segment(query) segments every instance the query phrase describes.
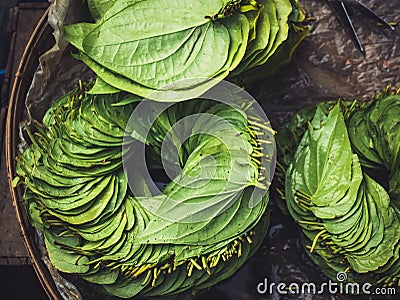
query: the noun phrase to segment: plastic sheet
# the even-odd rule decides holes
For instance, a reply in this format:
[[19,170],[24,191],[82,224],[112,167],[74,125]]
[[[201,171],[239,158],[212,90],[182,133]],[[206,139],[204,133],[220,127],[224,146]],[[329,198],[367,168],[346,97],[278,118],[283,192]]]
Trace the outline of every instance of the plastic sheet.
[[[374,92],[380,90],[390,83],[396,84],[400,82],[400,31],[398,27],[394,32],[384,28],[375,22],[355,13],[351,15],[355,26],[366,52],[365,58],[357,49],[344,28],[339,21],[326,0],[302,0],[301,2],[309,15],[317,19],[313,24],[313,31],[298,48],[292,62],[280,72],[271,78],[255,83],[251,89],[256,99],[261,102],[273,124],[277,128],[294,113],[302,107],[311,103],[341,98],[350,100],[357,99],[361,100],[366,99]],[[400,0],[389,1],[363,0],[361,1],[388,22],[400,23]]]
[[79,80],[85,81],[93,77],[93,73],[82,63],[78,62],[71,54],[75,51],[63,37],[63,26],[81,21],[87,20],[88,14],[84,1],[72,0],[51,0],[51,5],[48,17],[48,23],[54,30],[53,34],[55,41],[53,47],[39,58],[39,66],[37,71],[36,71],[26,98],[26,106],[33,118],[40,119],[51,103],[53,101],[60,97],[75,86]]
[[[309,16],[316,17],[313,31],[299,47],[292,62],[275,76],[255,83],[250,87],[250,91],[261,104],[276,129],[302,107],[309,104],[332,99],[367,99],[374,91],[378,91],[390,83],[400,83],[400,29],[393,32],[384,29],[374,22],[354,14],[353,20],[366,51],[365,57],[358,51],[325,0],[301,0]],[[289,219],[284,219],[272,205],[272,219],[269,234],[260,250],[236,275],[199,297],[203,299],[255,300],[262,299],[311,299],[310,294],[294,295],[262,294],[258,293],[256,287],[267,278],[269,282],[322,282],[326,279],[306,257],[296,238],[297,226]],[[80,15],[76,13],[86,11],[80,7],[83,1],[75,0],[53,0],[52,9],[48,21],[54,29],[55,46],[40,58],[40,65],[34,79],[26,101],[28,110],[34,118],[40,119],[49,104],[67,91],[80,80],[86,80],[94,75],[83,64],[72,58],[71,54],[73,50],[62,37],[61,25],[85,19],[85,14]],[[363,2],[389,22],[400,22],[400,0],[387,1],[365,0]],[[55,272],[54,279],[61,287],[65,282]],[[314,299],[327,299],[326,295],[312,297]],[[72,287],[69,299],[76,299],[71,294],[76,291]],[[348,297],[335,295],[336,300]]]

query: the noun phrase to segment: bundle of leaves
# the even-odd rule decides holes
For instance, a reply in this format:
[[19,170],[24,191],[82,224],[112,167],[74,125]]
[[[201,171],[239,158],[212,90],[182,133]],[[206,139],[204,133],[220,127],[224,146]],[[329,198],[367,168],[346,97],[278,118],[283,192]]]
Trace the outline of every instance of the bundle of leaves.
[[[18,157],[17,175],[13,183],[25,185],[24,201],[31,223],[43,234],[47,252],[52,263],[60,272],[76,274],[88,281],[97,284],[106,293],[120,297],[173,295],[207,288],[234,274],[256,250],[266,233],[269,219],[266,210],[269,197],[265,173],[260,163],[260,155],[274,152],[274,144],[265,144],[265,137],[273,135],[269,125],[261,123],[255,128],[257,122],[248,120],[247,109],[203,99],[175,104],[160,114],[152,125],[149,136],[141,136],[141,131],[126,125],[140,98],[124,93],[101,95],[87,94],[90,85],[82,85],[60,99],[48,110],[41,123],[35,121],[34,130],[26,129],[32,144]],[[224,122],[194,122],[191,128],[208,126],[215,135],[199,134],[191,136],[179,149],[182,172],[167,184],[161,195],[144,194],[138,197],[132,193],[122,166],[124,157],[136,156],[138,145],[144,143],[149,150],[149,165],[153,170],[162,168],[161,159],[171,160],[168,153],[163,154],[161,147],[162,141],[174,136],[173,125],[181,119],[194,113],[206,113],[217,117]],[[197,222],[182,222],[163,218],[143,205],[147,201],[161,201],[166,195],[178,203],[214,205],[210,198],[225,204],[224,209]],[[138,172],[133,179],[134,184],[143,190],[148,191],[147,181]],[[133,125],[140,127],[147,115]],[[225,143],[221,142],[220,136],[226,137]],[[214,165],[215,173],[209,172]]]
[[240,81],[259,79],[274,72],[281,66],[287,63],[296,47],[309,31],[309,27],[305,23],[305,15],[297,0],[196,0],[174,1],[168,0],[128,0],[120,1],[88,0],[88,5],[95,23],[81,23],[65,26],[66,39],[80,51],[76,56],[89,66],[98,76],[93,93],[110,93],[122,90],[147,98],[163,101],[176,101],[198,97],[216,83],[209,78],[223,79],[228,77]]
[[400,242],[399,177],[400,125],[398,117],[400,110],[400,92],[389,87],[368,102],[328,102],[305,108],[297,113],[291,121],[287,123],[277,135],[278,157],[279,163],[275,185],[275,189],[280,206],[298,223],[301,231],[301,241],[308,255],[321,269],[326,275],[335,281],[337,272],[347,272],[350,279],[362,282],[391,285],[400,283],[400,263],[399,256]]

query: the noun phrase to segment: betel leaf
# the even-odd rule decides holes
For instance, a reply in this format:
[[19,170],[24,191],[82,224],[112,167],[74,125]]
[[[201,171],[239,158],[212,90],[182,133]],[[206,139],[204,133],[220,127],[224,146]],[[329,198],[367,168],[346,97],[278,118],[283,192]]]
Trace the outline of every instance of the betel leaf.
[[[280,183],[285,185],[285,195],[279,194],[291,215],[302,228],[302,243],[311,259],[319,265],[324,273],[336,281],[336,272],[344,271],[355,280],[384,283],[390,286],[399,282],[400,268],[398,257],[400,224],[399,219],[398,198],[399,192],[397,186],[392,182],[398,182],[397,174],[399,146],[398,139],[398,110],[400,106],[400,98],[396,90],[392,94],[388,88],[368,102],[339,102],[333,106],[331,101],[301,110],[284,128],[283,133],[278,138],[281,165],[280,172],[286,172],[286,177],[279,175]],[[323,187],[318,187],[319,177],[328,179]],[[327,159],[332,159],[333,164],[326,163]],[[290,140],[285,146],[285,139]],[[325,167],[329,169],[326,174]]]
[[119,89],[115,87],[110,85],[102,79],[100,78],[102,77],[97,77],[94,85],[90,91],[89,92],[89,93],[94,94],[110,94],[120,92],[120,90]]
[[[146,229],[137,238],[138,242],[185,244],[185,243],[202,244],[215,243],[233,236],[243,234],[250,225],[256,222],[259,215],[256,211],[262,210],[263,205],[252,208],[249,205],[251,192],[243,192],[247,187],[256,185],[258,178],[258,170],[251,158],[252,148],[249,134],[240,130],[246,128],[247,120],[243,114],[232,108],[224,110],[217,110],[218,104],[207,111],[211,113],[231,115],[222,119],[218,118],[214,120],[210,116],[204,114],[193,123],[191,129],[196,130],[197,126],[210,134],[191,135],[185,144],[190,155],[183,162],[184,166],[181,173],[166,187],[162,195],[151,198],[137,198],[144,203],[155,201],[160,203],[159,207]],[[254,197],[259,197],[255,203],[262,202],[262,196],[254,192]],[[202,217],[206,215],[206,220],[194,221]],[[230,224],[234,218],[238,220],[234,224]],[[230,114],[225,112],[231,110]]]
[[[332,201],[332,202],[325,206],[311,206],[310,209],[316,217],[323,219],[335,219],[332,221],[336,221],[339,218],[347,214],[354,207],[357,197],[357,193],[360,187],[361,181],[362,183],[363,176],[360,164],[356,155],[352,155],[352,160],[351,179],[349,187],[345,194],[340,200],[336,202]],[[341,227],[334,226],[334,224],[330,230],[337,230]],[[325,225],[326,228],[326,222]]]
[[[303,181],[298,181],[297,173],[304,173],[304,169],[298,170],[294,166],[291,185],[293,190],[299,190],[308,195],[311,203],[320,206],[326,206],[337,201],[343,197],[349,186],[351,170],[352,153],[343,117],[340,111],[339,106],[335,106],[327,117],[322,111],[317,109],[316,113],[308,131],[300,143],[308,145],[301,151],[296,152],[297,159],[305,157],[307,169],[307,176],[303,177]],[[334,188],[336,191],[333,198],[331,192]]]
[[[154,90],[150,88],[136,84],[135,82],[123,76],[108,70],[83,53],[80,53],[79,58],[86,64],[105,82],[109,85],[121,90],[140,95],[147,95],[144,97],[162,102],[172,102],[192,99],[194,95],[199,95],[203,94],[205,90],[211,89],[219,81],[211,80],[202,84],[189,89],[176,90],[164,91]],[[223,79],[223,76],[217,76],[216,79]]]
[[90,9],[90,13],[95,20],[99,20],[113,4],[117,0],[87,0],[89,11]]
[[[217,26],[204,16],[213,16],[226,4],[222,1],[198,1],[190,3],[187,7],[176,1],[164,1],[152,0],[150,1],[126,1],[127,3],[116,2],[96,25],[90,24],[79,24],[66,27],[66,37],[68,38],[78,29],[81,40],[74,42],[75,46],[81,46],[84,53],[110,70],[129,78],[135,78],[139,85],[155,88],[163,88],[167,85],[183,78],[214,77],[224,65],[228,55],[230,40],[228,30],[223,26]],[[184,72],[188,67],[191,72],[189,75]],[[204,55],[212,51],[213,55]],[[147,20],[158,20],[151,22]],[[78,34],[74,34],[75,39]]]
[[[277,0],[273,1],[275,5],[276,9],[276,13],[278,25],[279,30],[278,30],[276,35],[274,39],[269,39],[268,46],[267,44],[266,50],[259,58],[257,64],[264,64],[268,59],[272,55],[282,42],[286,40],[288,36],[288,32],[289,28],[288,19],[293,9],[292,5],[290,0],[286,0],[282,1]],[[253,64],[255,67],[254,61]]]
[[[55,265],[57,269],[63,272],[70,273],[84,273],[88,271],[90,267],[86,264],[89,261],[87,257],[73,252],[74,251],[68,251],[62,250],[62,245],[68,245],[71,239],[59,238],[53,233],[46,231],[44,239],[46,246],[51,262]],[[72,244],[76,244],[75,240]]]
[[[25,185],[24,201],[32,225],[44,233],[46,247],[50,260],[58,271],[79,275],[87,281],[99,285],[104,292],[118,297],[149,296],[171,296],[207,288],[230,276],[240,268],[259,246],[267,230],[269,218],[267,207],[269,198],[265,171],[261,168],[263,159],[272,156],[275,148],[272,141],[264,140],[272,136],[272,130],[267,123],[255,121],[251,109],[241,109],[241,105],[229,105],[212,100],[196,99],[171,105],[166,111],[156,115],[154,123],[150,125],[145,121],[154,116],[149,112],[140,114],[133,124],[126,125],[140,98],[123,92],[108,94],[87,94],[93,84],[82,84],[78,87],[54,103],[45,116],[46,125],[35,121],[34,133],[26,129],[32,143],[18,158],[18,183]],[[161,218],[128,188],[128,180],[122,165],[124,157],[138,159],[139,145],[151,149],[149,156],[155,162],[150,165],[150,171],[158,171],[162,166],[162,159],[182,166],[178,173],[162,192],[174,201],[171,205],[163,202],[158,213],[179,212],[179,218],[170,224]],[[135,169],[132,180],[143,194],[146,202],[162,202],[164,198],[154,195],[148,187],[147,178]],[[191,137],[180,141],[179,121],[193,115],[201,115],[183,127],[183,131]],[[169,142],[172,148],[162,152],[163,142]],[[190,205],[191,210],[185,210],[174,204]],[[199,221],[191,220],[192,217],[204,217]],[[148,137],[142,130],[150,132]]]
[[[67,40],[80,51],[76,56],[89,66],[100,77],[92,92],[104,93],[122,90],[155,100],[162,101],[184,100],[197,97],[213,86],[210,78],[223,79],[230,75],[235,76],[246,70],[256,67],[268,61],[284,41],[293,33],[292,38],[296,41],[284,44],[288,51],[279,51],[285,54],[285,62],[304,35],[298,35],[294,32],[302,31],[307,35],[309,28],[300,24],[305,18],[297,1],[279,0],[273,2],[244,0],[220,0],[178,1],[174,0],[120,1],[93,1],[89,5],[96,23],[80,23],[66,26],[64,31]],[[277,69],[283,63],[274,64],[273,69]]]

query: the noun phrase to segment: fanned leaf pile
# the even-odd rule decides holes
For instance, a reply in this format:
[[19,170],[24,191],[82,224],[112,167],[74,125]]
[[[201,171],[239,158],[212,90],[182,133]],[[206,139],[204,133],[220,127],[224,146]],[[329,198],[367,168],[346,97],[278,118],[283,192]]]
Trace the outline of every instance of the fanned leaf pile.
[[327,102],[303,109],[289,122],[285,125],[277,136],[278,156],[279,164],[276,181],[276,190],[281,206],[285,208],[300,227],[302,233],[301,240],[311,259],[330,277],[335,280],[337,272],[348,272],[349,278],[377,284],[398,285],[400,281],[400,262],[399,258],[400,242],[399,178],[400,140],[400,95],[387,89],[368,102]]
[[[256,136],[272,136],[272,131],[267,124],[261,124],[255,130],[255,121],[249,121],[246,110],[207,100],[192,100],[188,102],[175,104],[162,113],[153,124],[149,136],[140,136],[141,131],[134,128],[129,132],[124,129],[140,98],[122,93],[102,95],[87,94],[88,85],[83,85],[61,98],[47,112],[42,123],[35,122],[35,131],[27,130],[32,143],[18,158],[17,175],[14,184],[22,183],[26,186],[24,201],[32,224],[44,234],[45,243],[51,262],[59,271],[75,274],[90,282],[97,283],[106,293],[124,298],[140,295],[151,296],[172,295],[206,288],[230,276],[239,269],[259,246],[266,232],[269,220],[266,210],[269,197],[264,187],[267,182],[259,160],[263,148],[273,156],[274,145],[267,144]],[[162,195],[152,197],[148,194],[139,199],[130,191],[122,165],[122,155],[133,156],[137,153],[135,145],[144,141],[149,149],[152,169],[161,168],[160,161],[162,154],[160,147],[163,139],[174,138],[174,132],[169,130],[178,120],[197,112],[211,114],[226,121],[221,123],[206,124],[200,119],[191,127],[208,126],[217,135],[229,136],[229,145],[223,144],[220,139],[204,134],[192,135],[182,147],[179,158],[183,165],[183,172],[166,186]],[[217,196],[218,201],[238,195],[230,207],[220,214],[210,216],[206,221],[188,223],[168,221],[153,214],[142,205],[143,201],[152,201],[166,194],[178,202],[200,203],[207,197]],[[243,174],[250,174],[245,186],[236,186],[234,179]],[[146,191],[148,185],[138,172],[134,182]],[[210,161],[219,166],[213,176],[206,172],[210,167]],[[196,181],[190,181],[199,174],[203,175]],[[136,125],[140,128],[142,120],[138,120]],[[228,175],[231,170],[239,174]],[[249,205],[250,200],[255,200],[254,205]],[[168,152],[163,158],[169,160]],[[207,185],[198,184],[207,180]],[[162,205],[160,209],[171,209]],[[231,163],[238,168],[231,169]]]
[[297,0],[194,0],[179,1],[175,0],[133,0],[115,1],[93,0],[87,2],[95,23],[81,23],[65,26],[66,39],[80,51],[77,57],[89,66],[98,76],[93,93],[108,93],[120,90],[161,101],[176,101],[198,97],[215,84],[210,78],[223,79],[229,77],[241,81],[247,81],[269,75],[288,61],[297,45],[309,33],[309,27],[303,24],[305,15]]

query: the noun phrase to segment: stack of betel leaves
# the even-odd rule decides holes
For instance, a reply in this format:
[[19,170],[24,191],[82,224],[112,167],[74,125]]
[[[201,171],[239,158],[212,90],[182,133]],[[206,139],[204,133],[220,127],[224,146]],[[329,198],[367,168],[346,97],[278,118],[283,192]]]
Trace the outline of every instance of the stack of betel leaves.
[[154,0],[140,0],[109,1],[89,0],[88,4],[95,22],[74,24],[65,27],[65,35],[68,41],[80,51],[76,56],[89,66],[98,76],[92,93],[109,93],[121,90],[160,101],[175,101],[194,98],[202,94],[216,83],[208,78],[222,79],[227,78],[241,82],[261,78],[271,74],[288,61],[297,45],[309,33],[309,27],[304,23],[305,15],[297,0],[200,0],[196,1]]
[[[17,175],[13,184],[23,183],[26,187],[24,200],[31,223],[42,233],[50,260],[59,271],[80,275],[85,280],[98,284],[106,293],[120,297],[176,295],[187,291],[191,294],[215,284],[235,273],[258,248],[267,230],[269,218],[266,210],[269,197],[267,189],[270,170],[261,169],[261,159],[274,154],[274,143],[266,144],[268,137],[272,139],[273,133],[268,124],[251,121],[250,107],[241,108],[210,100],[196,99],[174,104],[160,114],[149,129],[150,135],[141,137],[141,131],[134,129],[146,125],[148,116],[144,115],[127,126],[128,121],[138,102],[137,96],[124,93],[101,95],[86,94],[91,85],[83,84],[56,102],[46,113],[41,124],[36,121],[34,132],[26,128],[32,143],[17,159]],[[176,131],[172,126],[193,113],[203,113],[208,120],[213,116],[220,121],[207,122],[204,117],[186,127],[190,137],[182,144],[176,144],[183,170],[167,184],[160,195],[151,196],[149,185],[140,172],[134,173],[133,184],[147,193],[136,196],[129,187],[122,158],[136,157],[141,144],[148,148],[146,155],[151,170],[163,170],[162,160],[173,161],[169,152],[161,151],[163,141],[170,138],[173,144]],[[164,218],[146,207],[149,201],[164,200],[166,196],[183,205],[203,204],[201,212],[207,217],[198,221],[184,222]],[[207,134],[190,134],[197,127],[207,130]],[[158,212],[172,207],[163,202]],[[217,212],[211,209],[219,203],[223,205]],[[197,212],[187,211],[187,217]]]
[[309,256],[327,276],[334,280],[338,272],[348,272],[348,279],[375,284],[398,285],[400,281],[400,243],[399,204],[400,123],[398,117],[400,113],[400,89],[395,90],[388,88],[367,102],[328,102],[305,108],[297,113],[293,119],[285,125],[277,136],[279,165],[275,182],[276,190],[281,207],[288,212],[300,227],[302,233],[301,240]]

